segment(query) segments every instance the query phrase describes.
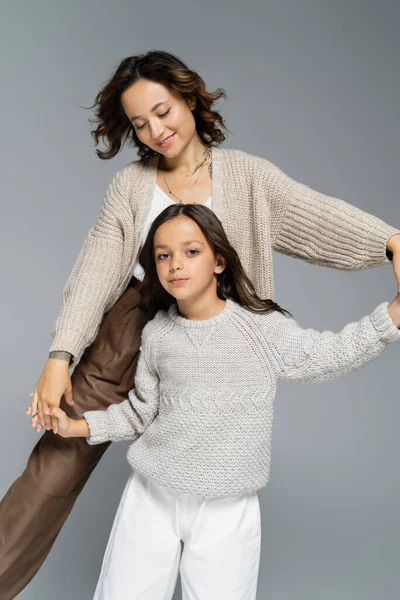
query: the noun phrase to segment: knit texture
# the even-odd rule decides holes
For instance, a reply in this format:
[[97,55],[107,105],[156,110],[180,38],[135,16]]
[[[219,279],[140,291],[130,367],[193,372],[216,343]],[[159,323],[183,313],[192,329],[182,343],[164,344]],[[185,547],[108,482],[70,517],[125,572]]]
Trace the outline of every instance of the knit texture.
[[275,311],[257,315],[229,300],[217,316],[204,321],[191,321],[180,316],[174,304],[167,312],[161,311],[144,327],[141,350],[135,381],[135,389],[130,392],[128,399],[103,411],[89,411],[84,414],[90,429],[89,444],[135,439],[128,451],[128,460],[134,469],[160,484],[178,491],[214,497],[256,491],[267,483],[270,471],[273,406],[277,382],[281,380],[297,383],[309,383],[326,381],[343,376],[366,364],[382,352],[388,343],[400,339],[400,332],[393,323],[387,311],[388,302],[379,305],[371,315],[348,325],[338,334],[301,328],[294,319]]
[[[272,249],[316,264],[347,270],[357,270],[387,263],[386,246],[388,239],[399,231],[387,225],[383,221],[339,200],[324,195],[294,181],[268,160],[235,150],[212,148],[213,167],[212,198],[213,210],[220,219],[259,295],[264,298],[274,298]],[[107,191],[99,217],[89,233],[64,289],[61,311],[52,332],[53,338],[51,350],[69,351],[77,359],[83,351],[95,338],[104,312],[111,308],[124,291],[129,281],[142,239],[141,234],[149,212],[156,181],[158,157],[142,162],[137,160],[123,168],[113,179]]]

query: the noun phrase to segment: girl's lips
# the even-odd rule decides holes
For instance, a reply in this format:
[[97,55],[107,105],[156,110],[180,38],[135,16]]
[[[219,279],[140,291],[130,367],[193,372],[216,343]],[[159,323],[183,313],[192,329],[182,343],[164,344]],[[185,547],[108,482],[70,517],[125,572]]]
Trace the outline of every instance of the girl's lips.
[[171,282],[169,283],[174,284],[179,284],[184,283],[189,280],[187,279],[174,279],[169,281]]
[[173,134],[167,138],[165,139],[167,140],[158,144],[161,148],[165,148],[169,146],[173,141],[176,134],[175,133]]

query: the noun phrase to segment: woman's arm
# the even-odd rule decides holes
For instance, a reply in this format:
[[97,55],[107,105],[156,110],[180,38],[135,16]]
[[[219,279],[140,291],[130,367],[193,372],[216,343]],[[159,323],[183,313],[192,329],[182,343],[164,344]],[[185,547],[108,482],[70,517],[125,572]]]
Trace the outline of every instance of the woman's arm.
[[52,331],[53,341],[50,351],[58,351],[67,352],[76,357],[80,355],[83,349],[91,343],[95,337],[109,299],[113,297],[120,283],[124,244],[123,220],[129,213],[129,203],[131,180],[131,170],[125,168],[114,177],[107,190],[100,213],[94,225],[89,232],[64,288],[61,311]]
[[330,331],[319,332],[312,329],[302,329],[294,319],[277,313],[275,317],[274,330],[270,329],[268,338],[275,347],[278,366],[278,375],[281,380],[296,383],[317,383],[342,377],[369,363],[385,349],[388,343],[400,340],[400,293],[392,304],[382,303],[371,314],[357,322],[348,324],[338,334]]
[[400,236],[394,241],[393,236],[400,234],[400,230],[390,226],[380,219],[336,198],[319,193],[304,185],[293,180],[282,172],[279,168],[262,158],[256,158],[254,166],[254,177],[263,188],[268,199],[271,213],[271,228],[273,248],[277,251],[318,265],[347,270],[359,270],[388,263],[394,250],[398,248],[400,254]]
[[[141,435],[158,414],[159,404],[159,380],[154,361],[154,355],[150,350],[152,342],[151,321],[144,328],[142,335],[142,344],[135,377],[135,388],[130,391],[126,400],[118,404],[109,406],[107,410],[89,411],[83,414],[83,419],[74,420],[68,417],[65,412],[58,407],[53,407],[48,410],[47,415],[52,418],[52,430],[65,438],[72,437],[86,437],[89,444],[93,445],[110,441],[117,441],[133,439]],[[27,415],[32,415],[31,424],[39,433],[43,429],[37,415],[35,415],[31,405],[27,410]]]

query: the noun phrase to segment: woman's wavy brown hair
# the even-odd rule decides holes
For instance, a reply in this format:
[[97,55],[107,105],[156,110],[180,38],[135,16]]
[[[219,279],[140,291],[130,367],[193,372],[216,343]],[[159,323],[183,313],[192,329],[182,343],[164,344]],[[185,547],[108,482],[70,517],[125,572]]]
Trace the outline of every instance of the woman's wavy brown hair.
[[140,264],[144,270],[144,278],[140,288],[141,300],[139,306],[151,320],[159,310],[167,310],[172,304],[176,303],[176,299],[165,290],[159,280],[156,266],[154,248],[154,238],[157,230],[164,223],[182,215],[191,219],[199,226],[215,255],[220,255],[225,259],[226,265],[222,273],[216,275],[217,279],[217,296],[222,299],[230,299],[251,311],[257,313],[265,313],[271,311],[278,311],[284,314],[292,314],[270,299],[262,299],[258,296],[250,279],[246,274],[236,251],[230,243],[221,223],[213,211],[204,205],[184,204],[173,204],[162,211],[153,223],[138,258]]
[[109,80],[97,95],[94,103],[89,109],[95,109],[95,118],[94,123],[98,125],[91,132],[97,146],[100,140],[108,147],[105,151],[97,149],[96,152],[100,159],[109,159],[115,156],[125,144],[138,148],[138,154],[143,161],[156,153],[141,142],[137,136],[133,126],[124,112],[121,102],[121,94],[136,82],[140,80],[148,80],[162,84],[167,88],[180,93],[187,100],[196,99],[196,105],[192,112],[196,123],[197,132],[204,145],[220,144],[226,138],[221,128],[228,131],[221,115],[217,111],[212,109],[212,104],[222,98],[226,99],[226,94],[222,87],[213,92],[206,91],[205,83],[198,73],[190,69],[178,58],[164,51],[149,51],[148,53],[126,58],[121,62]]

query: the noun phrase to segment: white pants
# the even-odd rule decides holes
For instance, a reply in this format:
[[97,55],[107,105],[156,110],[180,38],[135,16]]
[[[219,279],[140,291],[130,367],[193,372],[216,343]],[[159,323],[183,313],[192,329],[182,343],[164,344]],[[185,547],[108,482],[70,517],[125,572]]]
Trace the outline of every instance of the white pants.
[[106,550],[99,579],[93,600],[172,600],[179,570],[181,577],[183,600],[255,600],[259,565],[261,533],[259,500],[256,492],[221,498],[207,498],[197,495],[176,492],[147,479],[135,471],[127,482],[114,522]]

